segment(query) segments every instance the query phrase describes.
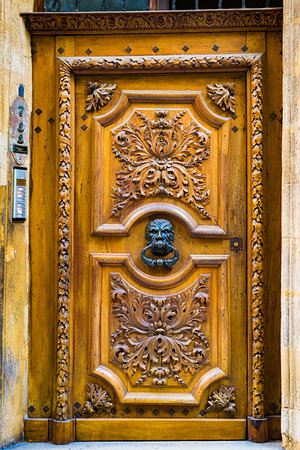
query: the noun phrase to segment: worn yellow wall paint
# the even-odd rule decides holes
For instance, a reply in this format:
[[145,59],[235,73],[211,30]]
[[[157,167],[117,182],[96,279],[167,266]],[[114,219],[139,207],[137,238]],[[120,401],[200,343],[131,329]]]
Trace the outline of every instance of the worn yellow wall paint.
[[[25,87],[25,98],[30,112],[32,99],[32,89],[30,37],[26,31],[22,20],[19,16],[20,12],[33,11],[33,0],[1,0],[0,5],[0,148],[0,304],[0,315],[3,319],[0,323],[0,356],[2,360],[2,370],[0,384],[0,404],[1,408],[0,427],[0,445],[5,446],[22,439],[23,427],[23,419],[26,414],[27,404],[28,307],[28,220],[24,223],[13,224],[11,220],[11,188],[12,162],[8,147],[9,113],[9,108],[18,93],[18,87],[21,82]],[[29,166],[29,157],[26,165]]]

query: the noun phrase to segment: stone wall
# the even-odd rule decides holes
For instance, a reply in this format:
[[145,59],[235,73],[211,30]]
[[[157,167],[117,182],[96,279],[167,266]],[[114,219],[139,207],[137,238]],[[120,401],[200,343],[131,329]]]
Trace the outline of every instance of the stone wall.
[[282,217],[282,341],[282,430],[284,447],[300,449],[300,0],[284,0],[283,55],[283,142]]
[[0,356],[1,360],[0,389],[0,404],[1,408],[0,427],[0,444],[4,447],[22,439],[23,427],[23,420],[26,414],[27,402],[28,310],[28,220],[24,223],[13,224],[11,218],[11,179],[13,162],[8,147],[8,139],[10,106],[18,93],[18,87],[21,82],[25,87],[25,99],[30,111],[32,96],[32,87],[30,37],[26,31],[22,20],[19,16],[20,12],[33,11],[33,0],[1,0],[0,5],[0,149],[0,215],[1,219],[0,232]]

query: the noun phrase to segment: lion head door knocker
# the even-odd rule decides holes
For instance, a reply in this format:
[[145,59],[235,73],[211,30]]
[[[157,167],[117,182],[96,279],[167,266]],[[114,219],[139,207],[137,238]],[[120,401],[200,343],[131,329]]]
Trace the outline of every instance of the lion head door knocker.
[[[156,265],[160,267],[165,266],[169,268],[172,268],[178,260],[179,256],[178,250],[173,246],[174,238],[174,231],[172,223],[168,220],[159,218],[148,223],[146,230],[146,247],[142,250],[141,255],[143,262],[148,265],[152,267]],[[172,252],[174,252],[174,256],[172,258],[164,259],[160,258],[156,259],[150,258],[146,256],[146,251],[149,249],[152,254],[156,256],[161,257],[168,255]]]

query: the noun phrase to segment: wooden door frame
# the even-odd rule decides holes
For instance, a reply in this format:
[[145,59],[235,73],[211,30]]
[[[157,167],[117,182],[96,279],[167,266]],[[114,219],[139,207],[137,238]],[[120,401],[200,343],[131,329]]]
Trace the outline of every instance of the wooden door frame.
[[246,71],[247,95],[247,260],[248,359],[248,438],[259,442],[268,440],[268,426],[264,411],[264,253],[263,190],[263,68],[264,54],[252,54],[135,56],[103,57],[58,57],[59,94],[58,105],[58,142],[57,161],[58,179],[57,204],[57,276],[56,387],[54,420],[50,421],[50,435],[55,443],[74,441],[75,421],[71,416],[73,345],[73,305],[74,297],[72,271],[73,252],[74,196],[75,124],[75,74],[129,73],[182,73]]

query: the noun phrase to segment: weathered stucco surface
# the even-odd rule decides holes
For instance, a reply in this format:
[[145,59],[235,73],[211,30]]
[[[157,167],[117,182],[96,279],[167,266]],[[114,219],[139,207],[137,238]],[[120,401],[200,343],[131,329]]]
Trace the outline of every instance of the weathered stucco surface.
[[33,0],[1,0],[0,5],[0,140],[0,215],[1,219],[0,234],[0,349],[1,364],[0,395],[1,416],[0,421],[0,445],[6,446],[22,439],[23,421],[26,412],[27,400],[28,308],[28,220],[24,223],[13,224],[11,220],[11,177],[13,164],[8,148],[9,108],[18,93],[18,87],[21,82],[25,87],[25,99],[30,111],[32,94],[31,77],[31,62],[30,37],[26,31],[22,20],[19,16],[20,12],[33,11]]
[[282,223],[282,333],[282,423],[283,443],[284,447],[300,449],[300,275],[300,141],[300,0],[285,0],[284,4],[283,77],[283,154]]

